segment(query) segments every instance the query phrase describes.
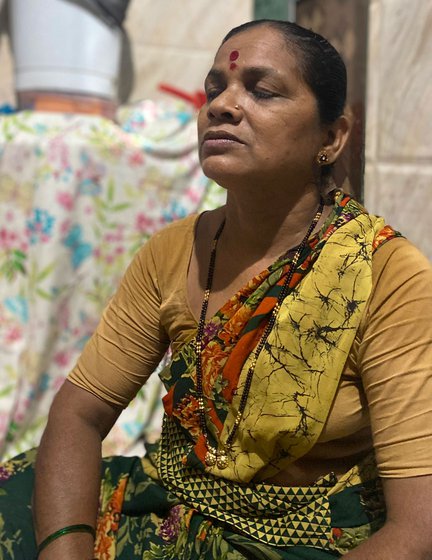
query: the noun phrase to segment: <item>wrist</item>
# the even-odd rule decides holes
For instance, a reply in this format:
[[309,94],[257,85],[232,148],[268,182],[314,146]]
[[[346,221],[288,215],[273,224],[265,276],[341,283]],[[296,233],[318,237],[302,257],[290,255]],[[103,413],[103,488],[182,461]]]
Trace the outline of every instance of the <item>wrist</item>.
[[39,560],[47,560],[61,557],[70,560],[81,560],[85,559],[92,560],[94,556],[94,545],[95,531],[92,526],[84,524],[77,524],[64,527],[47,535],[39,544],[36,558]]

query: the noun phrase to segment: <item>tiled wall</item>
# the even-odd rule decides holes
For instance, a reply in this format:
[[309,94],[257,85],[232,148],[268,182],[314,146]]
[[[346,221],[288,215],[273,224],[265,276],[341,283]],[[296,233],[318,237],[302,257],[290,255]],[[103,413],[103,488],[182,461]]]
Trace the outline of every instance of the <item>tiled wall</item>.
[[[131,0],[125,25],[129,39],[130,57],[126,56],[121,90],[123,94],[128,92],[130,101],[159,95],[157,87],[160,82],[167,82],[188,91],[194,91],[202,87],[203,80],[212,62],[215,51],[224,35],[233,27],[252,18],[254,0]],[[0,43],[0,104],[13,99],[11,62],[5,38]],[[134,79],[132,85],[128,59],[132,63]]]
[[371,0],[370,4],[366,141],[365,203],[369,210],[385,216],[390,223],[398,228],[432,260],[432,26],[432,3],[428,0]]

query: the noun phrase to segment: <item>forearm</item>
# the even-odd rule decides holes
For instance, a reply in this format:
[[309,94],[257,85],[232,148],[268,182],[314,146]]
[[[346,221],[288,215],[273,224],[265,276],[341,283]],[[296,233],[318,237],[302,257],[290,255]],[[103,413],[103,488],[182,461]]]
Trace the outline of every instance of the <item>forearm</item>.
[[[48,424],[40,445],[37,458],[33,509],[34,513],[36,537],[38,543],[56,531],[70,525],[85,524],[94,527],[96,522],[100,484],[101,458],[101,440],[110,427],[116,415],[108,410],[109,421],[100,421],[93,411],[108,406],[70,384],[65,385],[51,408]],[[93,557],[93,536],[86,533],[71,533],[53,541],[40,555],[41,560],[57,559],[82,560]]]
[[[96,429],[90,426],[78,417],[68,414],[61,416],[57,414],[50,422],[40,445],[36,466],[34,505],[36,535],[38,543],[57,530],[72,524],[88,524],[94,528],[97,514],[100,481],[101,439]],[[62,537],[49,545],[41,556],[43,560],[51,558],[92,558],[93,540],[90,534],[77,533]],[[76,555],[71,554],[75,549]]]
[[415,538],[402,528],[397,525],[390,522],[385,524],[385,526],[362,544],[344,556],[347,560],[432,560],[432,550],[426,550],[421,544],[421,537]]

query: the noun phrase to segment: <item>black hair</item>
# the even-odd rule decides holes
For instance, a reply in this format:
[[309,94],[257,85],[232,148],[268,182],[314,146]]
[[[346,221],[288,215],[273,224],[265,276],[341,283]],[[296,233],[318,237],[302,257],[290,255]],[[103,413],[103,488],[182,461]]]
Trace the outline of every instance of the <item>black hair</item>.
[[248,22],[232,29],[223,39],[222,44],[232,37],[251,28],[261,25],[265,25],[279,31],[286,41],[288,49],[294,48],[300,55],[299,66],[304,80],[316,98],[320,118],[322,123],[327,124],[333,123],[339,116],[343,114],[346,100],[347,77],[345,64],[337,51],[324,37],[293,22],[267,19],[261,19]]

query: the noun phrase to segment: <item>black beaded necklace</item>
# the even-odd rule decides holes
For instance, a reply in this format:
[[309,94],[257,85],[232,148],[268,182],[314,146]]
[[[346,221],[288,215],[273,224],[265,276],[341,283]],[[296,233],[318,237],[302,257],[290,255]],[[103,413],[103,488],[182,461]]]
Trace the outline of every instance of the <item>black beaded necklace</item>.
[[203,385],[202,358],[204,328],[214,273],[218,241],[225,225],[225,219],[220,225],[214,237],[210,259],[206,285],[195,342],[196,358],[196,391],[198,403],[198,411],[200,427],[206,443],[207,451],[205,458],[205,462],[208,467],[216,466],[220,469],[225,469],[230,461],[228,455],[230,451],[244,412],[249,394],[258,357],[275,323],[282,302],[285,298],[289,289],[289,285],[297,266],[298,261],[305,247],[310,236],[322,215],[324,203],[321,198],[318,209],[303,239],[296,249],[283,285],[266,327],[255,349],[246,377],[245,384],[240,400],[238,411],[232,428],[228,435],[225,443],[221,449],[217,449],[209,443],[204,400]]

